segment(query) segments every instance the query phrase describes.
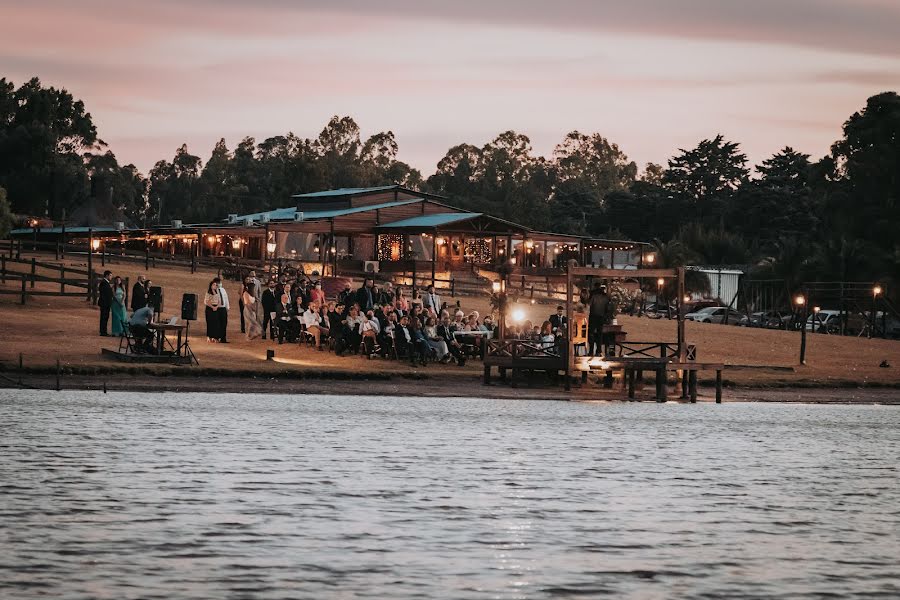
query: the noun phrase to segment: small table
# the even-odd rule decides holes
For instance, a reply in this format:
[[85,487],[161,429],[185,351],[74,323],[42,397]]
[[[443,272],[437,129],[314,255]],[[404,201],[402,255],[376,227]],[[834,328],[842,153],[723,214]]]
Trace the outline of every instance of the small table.
[[177,333],[177,346],[173,347],[172,354],[175,356],[181,356],[182,346],[182,333],[186,328],[186,324],[152,323],[148,328],[156,333],[156,355],[163,355],[167,332],[173,332]]

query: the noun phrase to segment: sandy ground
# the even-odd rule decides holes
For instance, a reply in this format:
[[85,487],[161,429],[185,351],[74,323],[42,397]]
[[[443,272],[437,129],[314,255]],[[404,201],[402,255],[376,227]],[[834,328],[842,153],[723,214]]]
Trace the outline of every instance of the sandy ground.
[[[802,388],[839,388],[838,396],[853,396],[849,390],[859,387],[895,387],[875,394],[878,398],[900,396],[900,341],[809,334],[807,345],[807,366],[798,365],[800,333],[687,322],[687,341],[698,346],[698,360],[731,364],[724,376],[729,389],[726,398],[736,393],[760,396],[760,389],[795,387],[795,397],[807,396]],[[540,378],[515,391],[498,385],[485,388],[480,384],[482,364],[471,360],[465,367],[432,365],[418,369],[396,361],[372,360],[353,356],[344,358],[296,345],[282,345],[269,341],[246,341],[240,332],[237,310],[237,283],[227,283],[233,306],[229,322],[229,345],[206,343],[203,319],[193,325],[191,342],[205,374],[212,374],[295,380],[303,377],[303,386],[309,390],[317,378],[327,389],[376,389],[380,392],[412,386],[409,392],[442,395],[465,386],[465,395],[503,395],[502,388],[519,398],[526,393],[549,398],[566,397],[562,389]],[[9,373],[15,369],[21,352],[26,369],[49,369],[59,360],[64,370],[101,375],[112,383],[112,371],[125,371],[133,380],[136,375],[167,375],[156,381],[172,381],[183,387],[196,367],[144,366],[134,367],[101,356],[100,348],[117,348],[119,339],[97,336],[99,310],[78,298],[34,297],[21,307],[16,295],[0,295],[0,365]],[[165,289],[164,317],[179,314],[181,293],[190,291],[202,295],[214,273],[208,270],[192,275],[184,269],[158,268],[145,272],[139,263],[109,264],[113,273],[134,278],[143,273]],[[620,317],[630,341],[675,341],[675,321]],[[528,319],[543,320],[553,311],[554,305],[520,304]],[[458,298],[463,309],[487,313],[487,298]],[[265,361],[266,349],[275,349],[277,361]],[[709,373],[700,375],[701,386],[714,375]],[[591,381],[589,396],[601,393]],[[84,259],[66,262],[84,268]],[[51,285],[38,283],[36,289],[55,289]],[[892,365],[889,369],[878,367],[884,359]],[[45,254],[39,259],[53,262]],[[15,289],[9,282],[2,288]],[[612,393],[621,398],[621,389]],[[24,271],[26,265],[13,265]]]

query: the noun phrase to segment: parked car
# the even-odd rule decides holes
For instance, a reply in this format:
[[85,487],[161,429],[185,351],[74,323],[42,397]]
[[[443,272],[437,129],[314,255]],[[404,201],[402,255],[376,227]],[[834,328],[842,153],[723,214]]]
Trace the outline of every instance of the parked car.
[[692,301],[685,304],[685,309],[687,313],[697,312],[705,308],[716,307],[720,305],[719,301],[708,299],[702,299],[700,300]]
[[722,323],[726,318],[727,312],[727,324],[736,324],[740,321],[742,316],[733,309],[722,306],[714,306],[702,309],[698,311],[686,314],[685,318],[693,321],[705,323]]
[[744,315],[737,324],[741,326],[761,328],[778,329],[785,329],[791,318],[790,314],[774,310],[754,312],[749,315]]
[[841,312],[838,310],[821,310],[816,313],[809,315],[806,322],[806,330],[822,333],[831,333],[829,334],[839,333],[841,329]]

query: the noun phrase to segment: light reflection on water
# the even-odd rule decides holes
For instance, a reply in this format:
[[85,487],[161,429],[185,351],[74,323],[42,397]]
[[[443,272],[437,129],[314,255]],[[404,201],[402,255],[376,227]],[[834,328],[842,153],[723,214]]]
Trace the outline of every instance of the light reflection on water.
[[811,597],[875,594],[900,598],[900,481],[900,408],[879,406],[583,404],[527,401],[196,394],[112,394],[0,391],[0,597],[183,598],[238,597],[439,597],[556,598],[610,595],[637,598],[704,597]]

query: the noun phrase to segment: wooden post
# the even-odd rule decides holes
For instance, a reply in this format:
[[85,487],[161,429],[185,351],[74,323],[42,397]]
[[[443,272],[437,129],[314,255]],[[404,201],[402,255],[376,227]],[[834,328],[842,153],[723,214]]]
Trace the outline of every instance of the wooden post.
[[149,271],[150,265],[150,263],[149,242],[145,239],[145,271]]
[[627,372],[628,394],[628,399],[635,399],[635,387],[636,373],[634,369],[628,369]]
[[696,403],[697,399],[697,371],[693,369],[689,371],[689,387],[690,403]]
[[22,385],[23,360],[23,355],[20,351],[19,355],[18,370],[18,385]]
[[0,257],[0,283],[6,283],[6,257]]
[[716,395],[715,399],[716,403],[722,403],[722,370],[716,370]]
[[678,310],[677,319],[677,356],[678,362],[685,362],[685,329],[683,303],[682,302],[685,292],[685,268],[682,266],[676,269],[677,277],[677,292],[678,296],[677,303]]
[[433,287],[435,285],[436,271],[436,256],[437,246],[436,242],[437,234],[437,230],[435,227],[432,237],[432,250],[431,273],[431,283]]
[[21,305],[25,305],[26,301],[26,278],[24,273],[21,278],[21,302],[20,300]]
[[87,266],[88,276],[87,297],[88,301],[92,302],[94,298],[93,289],[94,285],[93,268],[93,232],[92,228],[88,228],[88,245]]
[[689,371],[683,369],[681,379],[681,400],[688,399],[688,387]]
[[487,365],[484,366],[483,375],[483,385],[490,385],[491,367]]
[[58,358],[57,357],[56,364],[56,391],[60,391],[61,389],[60,376],[60,362]]
[[32,256],[31,263],[31,282],[30,286],[33,290],[35,286],[36,264],[36,259]]
[[55,259],[58,260],[60,259],[60,244],[58,241],[55,245]]
[[59,268],[60,274],[60,293],[63,294],[65,293],[65,267],[61,264]]
[[571,390],[571,378],[574,365],[574,349],[573,336],[575,332],[575,327],[573,327],[573,278],[571,270],[575,265],[574,259],[567,262],[566,277],[566,317],[567,321],[566,342],[566,358],[565,381],[565,387],[566,391]]
[[657,402],[666,402],[666,372],[664,368],[658,368],[656,371],[656,376],[655,380],[656,386],[656,398]]

